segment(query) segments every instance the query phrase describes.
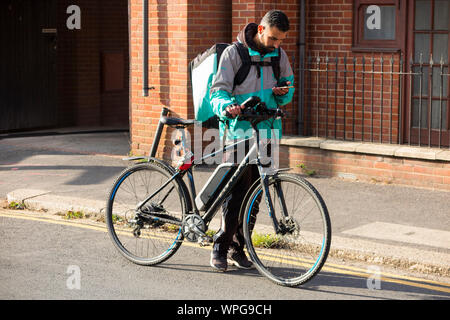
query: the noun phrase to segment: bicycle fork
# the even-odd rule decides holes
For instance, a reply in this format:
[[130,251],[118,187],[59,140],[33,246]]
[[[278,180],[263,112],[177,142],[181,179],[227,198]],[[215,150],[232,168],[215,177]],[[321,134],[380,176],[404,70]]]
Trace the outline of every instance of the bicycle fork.
[[281,230],[279,222],[278,222],[275,214],[274,207],[272,199],[270,195],[269,186],[269,182],[268,184],[269,177],[265,174],[261,174],[261,184],[264,196],[265,202],[266,205],[276,234],[282,233],[281,232]]
[[271,218],[272,223],[275,233],[283,235],[294,232],[296,228],[292,226],[286,206],[284,194],[279,183],[275,181],[274,185],[275,191],[273,196],[278,199],[280,209],[280,213],[278,214],[279,220],[277,220],[277,214],[275,213],[273,200],[270,194],[269,185],[269,176],[261,173],[261,184],[263,191],[266,205],[268,209],[269,215]]

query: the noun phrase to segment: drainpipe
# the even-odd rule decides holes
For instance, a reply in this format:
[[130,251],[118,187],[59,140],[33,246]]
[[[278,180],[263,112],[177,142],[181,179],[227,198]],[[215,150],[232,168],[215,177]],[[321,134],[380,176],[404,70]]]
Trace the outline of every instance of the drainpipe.
[[143,53],[142,51],[143,59],[143,68],[142,72],[143,78],[143,90],[142,94],[145,98],[149,96],[149,90],[151,90],[155,88],[153,87],[149,87],[148,84],[148,0],[143,0],[142,4],[143,14]]
[[[149,87],[148,84],[148,0],[143,0],[142,4],[143,16],[143,47],[142,51],[143,61],[143,71],[142,69],[143,83],[142,94],[145,98],[149,96],[149,90],[156,89],[153,87]],[[157,129],[151,149],[149,157],[155,157],[164,125],[159,121]],[[165,117],[168,113],[168,109],[164,108],[161,113],[161,117]]]
[[300,60],[298,79],[299,77],[299,82],[298,89],[299,87],[298,108],[298,123],[297,121],[298,129],[298,135],[303,136],[304,124],[304,72],[305,48],[306,34],[305,30],[306,26],[306,13],[305,0],[300,0],[300,18],[299,41],[298,45],[299,47],[299,62]]

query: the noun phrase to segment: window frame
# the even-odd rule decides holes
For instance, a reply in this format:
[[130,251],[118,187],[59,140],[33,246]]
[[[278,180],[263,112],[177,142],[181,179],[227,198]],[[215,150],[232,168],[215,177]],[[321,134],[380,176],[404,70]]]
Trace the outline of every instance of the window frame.
[[[406,1],[396,0],[355,0],[353,3],[353,27],[352,52],[397,52],[403,50],[405,42],[406,10]],[[395,13],[396,20],[395,24],[396,28],[395,33],[395,40],[366,40],[363,38],[364,26],[364,14],[361,6],[376,5],[382,6],[391,5],[396,7],[396,15]]]

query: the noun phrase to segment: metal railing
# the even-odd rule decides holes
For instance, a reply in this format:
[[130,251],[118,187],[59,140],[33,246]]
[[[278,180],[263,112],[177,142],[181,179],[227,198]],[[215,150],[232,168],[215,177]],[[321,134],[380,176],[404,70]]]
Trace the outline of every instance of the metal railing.
[[383,55],[376,57],[320,56],[308,57],[303,69],[305,73],[305,91],[306,135],[344,140],[405,144],[442,148],[450,145],[448,101],[448,66],[442,57],[437,65],[431,57],[426,64],[421,53],[418,63],[411,58],[407,63],[401,54],[387,56]]

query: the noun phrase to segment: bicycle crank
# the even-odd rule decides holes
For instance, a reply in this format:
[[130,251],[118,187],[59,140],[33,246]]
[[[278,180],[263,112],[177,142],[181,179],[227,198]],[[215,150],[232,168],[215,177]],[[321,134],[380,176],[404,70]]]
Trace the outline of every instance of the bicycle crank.
[[198,242],[199,238],[207,237],[205,233],[206,229],[206,226],[203,220],[199,215],[195,214],[191,214],[187,216],[186,216],[182,223],[182,232],[184,236],[188,241],[193,242]]

